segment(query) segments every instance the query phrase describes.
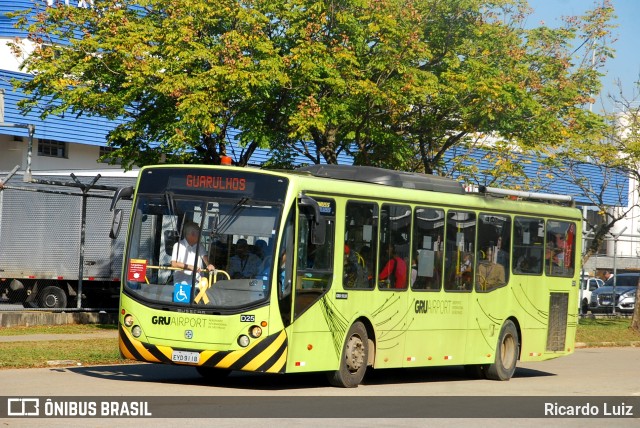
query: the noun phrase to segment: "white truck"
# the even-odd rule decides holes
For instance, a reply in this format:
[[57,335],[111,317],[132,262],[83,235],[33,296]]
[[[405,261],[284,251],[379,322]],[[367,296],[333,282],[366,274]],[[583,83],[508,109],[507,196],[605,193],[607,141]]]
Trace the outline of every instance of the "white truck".
[[[138,172],[123,172],[115,170],[93,170],[89,171],[32,173],[32,181],[24,182],[21,174],[0,173],[0,303],[20,304],[28,308],[117,308],[124,243],[124,238],[112,240],[109,236],[111,221],[110,205],[115,189],[125,186],[134,186]],[[119,206],[124,213],[129,213],[131,201],[121,200]],[[122,218],[125,225],[129,218]]]
[[581,314],[586,314],[589,309],[589,302],[593,291],[604,285],[604,281],[600,278],[590,277],[587,276],[582,278],[580,286],[579,303],[579,309]]

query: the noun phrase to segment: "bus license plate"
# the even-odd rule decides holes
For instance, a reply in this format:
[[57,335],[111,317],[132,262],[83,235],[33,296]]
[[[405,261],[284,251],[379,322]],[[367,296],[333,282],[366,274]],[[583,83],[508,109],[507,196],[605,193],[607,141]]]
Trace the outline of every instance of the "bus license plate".
[[199,363],[199,352],[193,352],[181,351],[173,350],[172,353],[172,362],[191,363],[195,363],[195,364]]

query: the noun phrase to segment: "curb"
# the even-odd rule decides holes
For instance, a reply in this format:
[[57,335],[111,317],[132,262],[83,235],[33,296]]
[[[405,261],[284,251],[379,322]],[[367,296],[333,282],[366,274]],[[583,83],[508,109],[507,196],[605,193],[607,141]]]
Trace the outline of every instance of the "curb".
[[640,347],[640,341],[633,341],[631,342],[624,342],[620,343],[614,342],[599,342],[595,343],[575,342],[575,349],[593,348],[604,347]]

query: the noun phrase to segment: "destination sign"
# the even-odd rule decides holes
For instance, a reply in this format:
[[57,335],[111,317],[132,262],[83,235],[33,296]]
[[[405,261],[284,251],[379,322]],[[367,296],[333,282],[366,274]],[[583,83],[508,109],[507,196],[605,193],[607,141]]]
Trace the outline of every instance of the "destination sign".
[[[174,167],[176,168],[159,167],[145,169],[141,174],[138,192],[150,194],[155,193],[173,192],[177,194],[205,195],[209,196],[240,197],[263,200],[278,201],[284,200],[288,181],[285,177],[271,175],[258,171],[253,171],[242,168],[190,167]],[[325,207],[332,211],[332,207]]]
[[246,191],[247,181],[245,178],[213,176],[207,175],[186,175],[186,187],[193,188],[203,188],[221,190]]

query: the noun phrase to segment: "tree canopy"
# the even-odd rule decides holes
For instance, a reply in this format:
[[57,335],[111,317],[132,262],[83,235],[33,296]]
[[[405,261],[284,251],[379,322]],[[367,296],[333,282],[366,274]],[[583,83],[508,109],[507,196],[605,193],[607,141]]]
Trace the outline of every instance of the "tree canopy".
[[[526,0],[383,0],[372,1],[248,0],[241,2],[226,0],[95,0],[90,8],[69,7],[59,0],[22,14],[18,24],[27,30],[36,50],[24,61],[24,70],[33,73],[33,80],[15,83],[29,95],[20,106],[25,110],[40,110],[42,117],[69,111],[79,114],[104,116],[119,123],[107,138],[126,168],[160,161],[217,163],[234,137],[244,149],[239,164],[246,164],[257,147],[268,148],[278,155],[272,162],[281,166],[294,153],[302,153],[312,163],[337,163],[340,153],[351,155],[356,164],[443,174],[464,168],[464,155],[444,161],[452,149],[471,150],[482,141],[496,150],[496,177],[518,173],[518,164],[509,157],[516,149],[550,155],[592,139],[606,127],[602,117],[584,108],[599,90],[599,68],[611,53],[606,43],[594,43],[608,35],[613,10],[606,1],[582,17],[568,18],[565,26],[555,29],[544,26],[525,28],[530,12]],[[16,42],[15,51],[25,48]]]

